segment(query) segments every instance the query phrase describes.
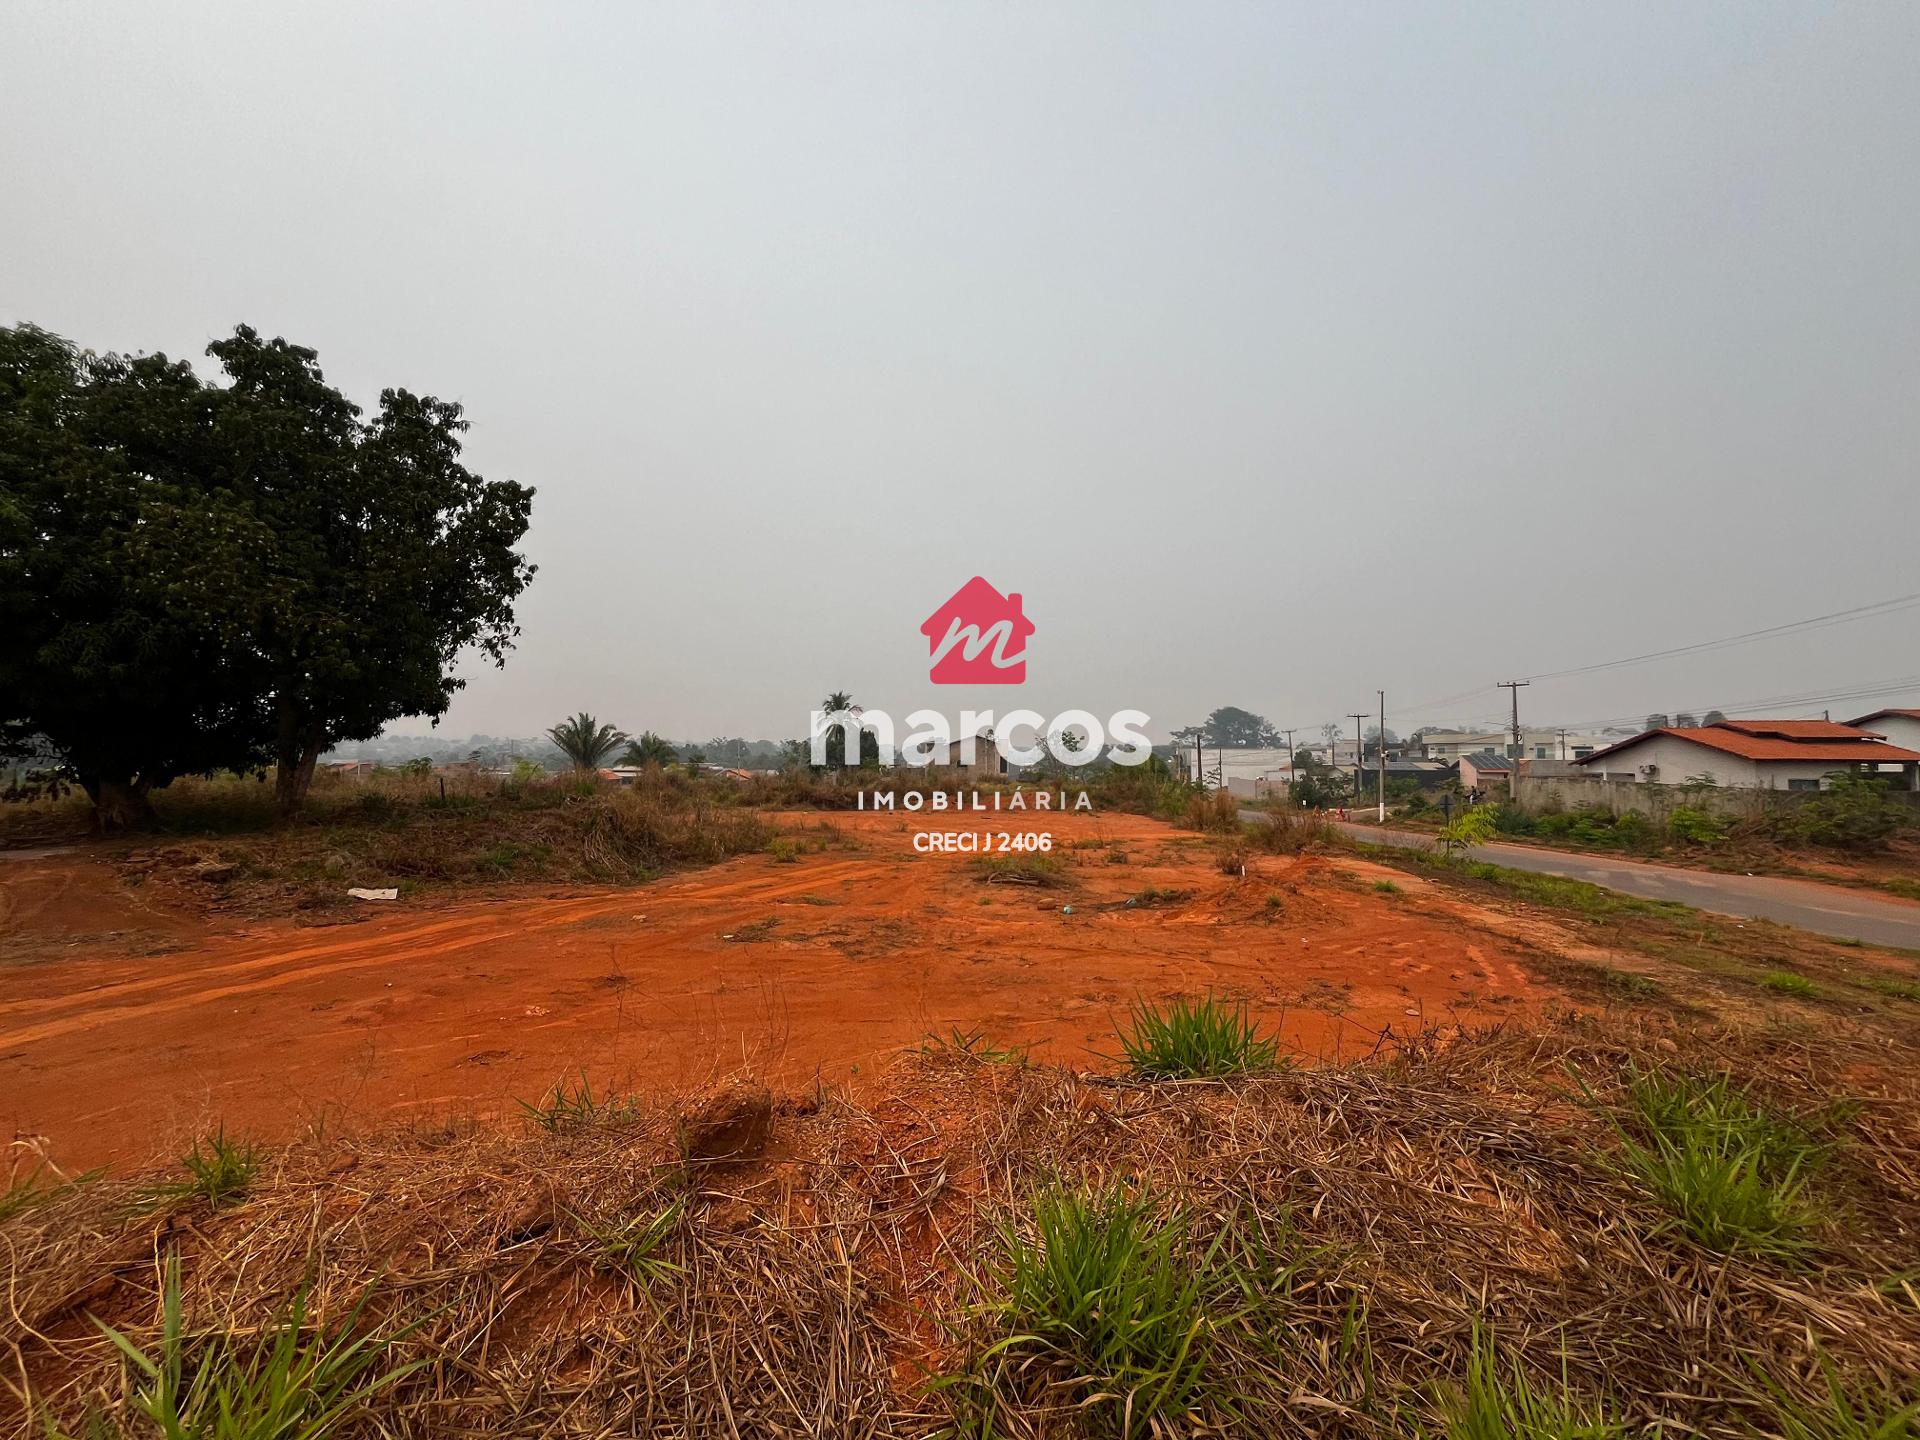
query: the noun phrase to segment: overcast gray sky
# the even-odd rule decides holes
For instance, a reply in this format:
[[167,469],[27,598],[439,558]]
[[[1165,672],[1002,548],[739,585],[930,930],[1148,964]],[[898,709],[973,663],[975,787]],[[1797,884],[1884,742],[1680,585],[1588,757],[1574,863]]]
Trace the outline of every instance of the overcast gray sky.
[[[0,12],[0,322],[32,320],[91,347],[193,354],[241,320],[317,348],[329,376],[365,404],[394,383],[464,401],[474,467],[538,487],[521,645],[503,673],[479,672],[443,724],[450,733],[527,734],[576,709],[677,736],[793,736],[829,687],[901,713],[921,703],[1146,709],[1160,732],[1231,702],[1304,727],[1387,698],[1392,727],[1505,714],[1491,685],[1920,592],[1920,6],[1883,4],[1059,5],[83,5],[8,3]],[[1919,608],[1876,619],[1532,687],[1527,717],[1565,723],[1911,680],[1920,704]],[[1025,687],[974,691],[929,686],[921,621],[973,573],[1023,593],[1035,633]]]

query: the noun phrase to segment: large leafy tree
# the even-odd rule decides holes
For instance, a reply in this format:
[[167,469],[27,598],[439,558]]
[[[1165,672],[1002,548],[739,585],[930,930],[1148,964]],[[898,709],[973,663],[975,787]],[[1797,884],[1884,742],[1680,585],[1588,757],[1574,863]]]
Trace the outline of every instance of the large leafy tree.
[[576,770],[585,771],[596,770],[624,744],[628,742],[627,734],[612,725],[600,722],[591,714],[583,711],[547,731],[548,738],[559,748]]
[[90,357],[42,329],[23,326],[0,330],[0,748],[22,753],[49,744],[92,800],[102,828],[140,822],[150,813],[149,792],[181,774],[248,765],[261,760],[264,698],[244,682],[249,658],[223,641],[204,604],[167,602],[170,585],[187,596],[219,585],[217,569],[165,578],[155,568],[154,539],[167,534],[215,536],[223,520],[203,502],[210,427],[205,390],[190,367],[159,358]]
[[388,389],[371,420],[324,380],[313,351],[242,328],[209,348],[230,383],[212,386],[165,356],[85,358],[47,333],[24,326],[0,338],[0,629],[0,679],[13,734],[44,733],[94,797],[103,823],[139,818],[148,790],[182,773],[273,762],[282,808],[299,806],[320,753],[343,740],[368,739],[399,716],[442,714],[460,685],[453,662],[469,646],[500,664],[517,633],[512,608],[534,571],[514,549],[528,527],[532,490],[475,476],[458,461],[466,422],[458,405]]
[[1208,745],[1226,748],[1269,748],[1283,743],[1281,736],[1265,718],[1236,707],[1229,706],[1216,709],[1209,716],[1204,726]]

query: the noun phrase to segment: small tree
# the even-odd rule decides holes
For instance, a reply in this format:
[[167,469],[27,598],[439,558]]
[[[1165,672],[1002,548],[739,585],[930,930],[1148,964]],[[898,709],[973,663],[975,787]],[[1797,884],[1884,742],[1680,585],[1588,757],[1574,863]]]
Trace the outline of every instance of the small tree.
[[581,712],[575,716],[548,730],[546,735],[562,752],[577,771],[596,771],[629,737],[610,724],[600,724],[591,713]]
[[1438,831],[1438,838],[1447,857],[1452,858],[1456,850],[1483,843],[1492,837],[1497,827],[1498,818],[1496,806],[1478,806],[1463,810]]

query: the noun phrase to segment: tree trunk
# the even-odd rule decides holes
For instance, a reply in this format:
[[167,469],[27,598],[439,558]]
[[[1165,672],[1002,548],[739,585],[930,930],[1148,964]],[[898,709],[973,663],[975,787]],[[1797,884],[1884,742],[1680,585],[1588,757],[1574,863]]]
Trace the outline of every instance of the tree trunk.
[[150,827],[156,818],[149,795],[150,783],[141,778],[112,778],[82,775],[81,782],[93,805],[93,832],[103,835],[118,830]]
[[323,749],[323,728],[319,722],[305,718],[296,705],[286,702],[280,708],[276,746],[276,801],[282,816],[290,816],[300,809],[307,795],[319,756]]

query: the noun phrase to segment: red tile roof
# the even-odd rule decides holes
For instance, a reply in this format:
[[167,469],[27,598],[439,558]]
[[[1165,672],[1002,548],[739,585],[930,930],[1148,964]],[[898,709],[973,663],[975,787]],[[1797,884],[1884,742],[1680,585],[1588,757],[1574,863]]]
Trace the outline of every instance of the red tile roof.
[[[1585,766],[1657,735],[1667,735],[1750,760],[1765,762],[1799,761],[1831,764],[1920,762],[1920,753],[1889,744],[1854,728],[1820,721],[1730,722],[1709,727],[1687,728],[1665,727],[1647,732],[1574,761]],[[1816,727],[1806,739],[1782,738],[1798,726]]]
[[1895,717],[1920,720],[1920,709],[1900,708],[1885,708],[1857,718],[1847,723],[1856,726],[1863,726],[1884,718]]
[[1725,720],[1707,728],[1726,729],[1753,736],[1794,740],[1817,739],[1855,740],[1865,738],[1880,738],[1851,724],[1842,724],[1825,720]]

